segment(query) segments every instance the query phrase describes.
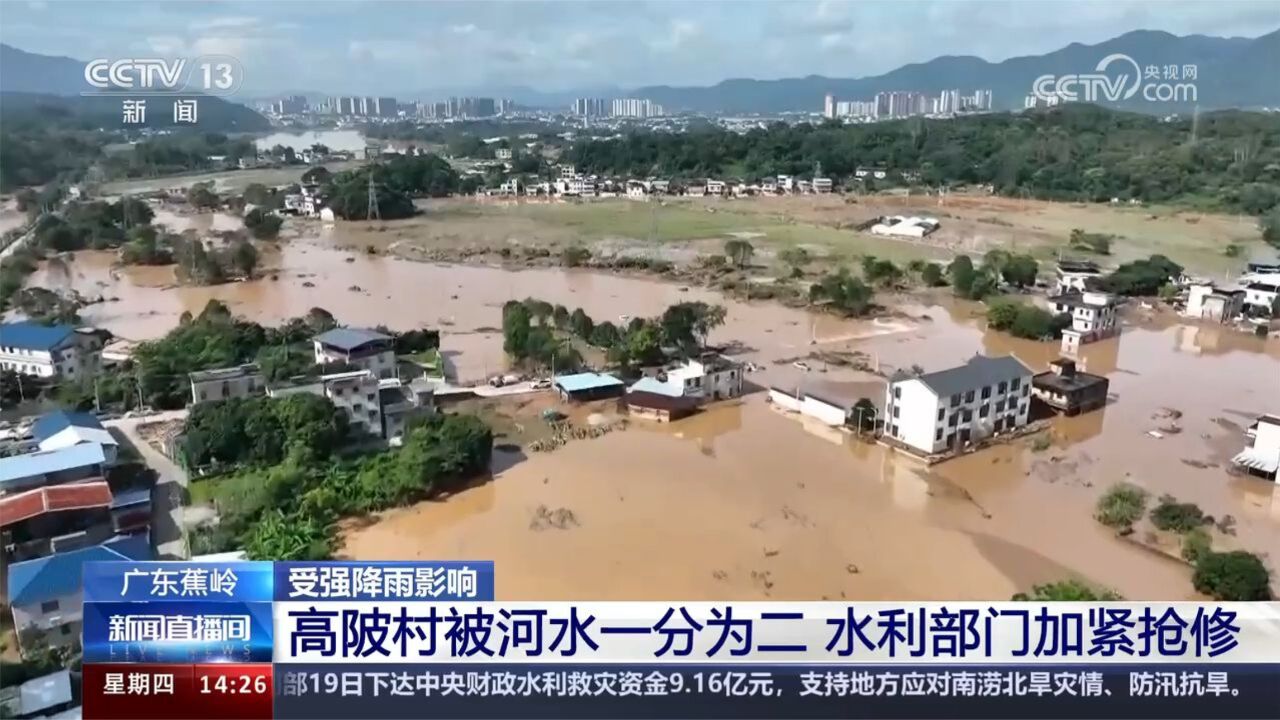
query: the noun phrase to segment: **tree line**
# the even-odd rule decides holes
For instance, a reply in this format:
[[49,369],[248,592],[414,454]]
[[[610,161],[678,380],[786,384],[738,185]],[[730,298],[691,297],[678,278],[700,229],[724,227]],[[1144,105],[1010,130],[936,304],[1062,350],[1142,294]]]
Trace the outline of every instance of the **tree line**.
[[780,174],[808,176],[819,163],[825,175],[846,179],[859,168],[885,168],[902,181],[930,188],[990,184],[998,194],[1064,201],[1101,202],[1113,199],[1180,203],[1263,216],[1280,204],[1280,118],[1273,115],[1230,111],[1203,114],[1197,119],[1168,120],[1074,103],[1047,111],[991,114],[943,120],[916,118],[860,125],[822,124],[775,125],[741,134],[713,128],[683,133],[632,132],[620,138],[583,140],[572,145],[563,158],[582,171],[610,175],[696,177],[733,175],[751,179]]

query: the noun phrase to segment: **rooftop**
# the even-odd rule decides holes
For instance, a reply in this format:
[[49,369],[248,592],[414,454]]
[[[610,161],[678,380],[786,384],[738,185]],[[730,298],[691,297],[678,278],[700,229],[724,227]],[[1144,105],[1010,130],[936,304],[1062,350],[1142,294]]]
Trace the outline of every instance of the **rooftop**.
[[29,350],[40,351],[48,351],[58,347],[61,343],[75,332],[75,327],[68,325],[45,325],[31,321],[22,321],[18,322],[0,324],[0,347],[12,347]]
[[569,393],[601,388],[623,385],[622,381],[611,375],[589,372],[557,376],[554,382],[557,388]]
[[670,397],[681,397],[683,393],[678,389],[669,384],[661,382],[655,378],[645,376],[629,387],[628,393],[640,392],[645,393],[666,395]]
[[371,343],[389,341],[393,339],[389,336],[373,330],[354,328],[335,328],[316,336],[315,341],[319,343],[346,351],[354,350]]
[[673,411],[684,410],[691,410],[697,406],[697,399],[666,394],[632,389],[626,396],[626,404],[649,409]]
[[7,527],[43,514],[75,509],[104,508],[112,504],[112,493],[106,481],[75,483],[34,489],[0,497],[0,527]]
[[1115,298],[1107,293],[1089,291],[1085,292],[1076,291],[1048,297],[1047,301],[1053,305],[1065,305],[1073,307],[1085,307],[1094,308],[1115,305]]
[[29,477],[38,476],[70,469],[104,463],[106,458],[102,445],[98,443],[84,443],[55,450],[25,454],[0,459],[0,490],[7,483]]
[[103,426],[96,416],[90,413],[76,412],[67,412],[60,409],[41,416],[33,424],[31,428],[32,435],[37,442],[42,442],[70,427],[103,430]]
[[1057,268],[1060,272],[1069,273],[1086,273],[1097,274],[1101,272],[1098,264],[1092,261],[1084,260],[1060,260],[1057,264]]
[[997,357],[990,357],[978,354],[963,365],[945,370],[929,373],[913,378],[901,378],[895,381],[918,379],[940,396],[948,396],[989,385],[1018,376],[1032,375],[1030,369],[1012,355]]
[[1109,380],[1104,376],[1097,375],[1077,370],[1071,375],[1060,375],[1050,370],[1034,375],[1032,381],[1034,387],[1041,388],[1055,392],[1070,393],[1081,390],[1100,384],[1109,384]]
[[8,568],[8,600],[10,605],[29,605],[79,593],[81,589],[82,568],[85,562],[102,561],[150,560],[152,556],[149,539],[145,533],[131,536],[120,536],[100,545],[11,564]]
[[192,382],[223,381],[260,374],[260,367],[255,363],[247,363],[238,366],[191,372],[188,377]]

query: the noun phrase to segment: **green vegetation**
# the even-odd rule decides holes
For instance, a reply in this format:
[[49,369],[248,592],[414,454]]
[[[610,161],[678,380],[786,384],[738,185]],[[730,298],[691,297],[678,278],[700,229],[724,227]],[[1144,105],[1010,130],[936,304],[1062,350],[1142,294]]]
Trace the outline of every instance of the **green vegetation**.
[[854,420],[854,425],[859,431],[866,432],[874,431],[877,424],[877,409],[874,403],[868,398],[860,398],[854,405],[852,409],[851,416]]
[[1187,561],[1195,564],[1212,550],[1212,539],[1208,531],[1202,527],[1195,527],[1183,535],[1181,545],[1181,556]]
[[271,211],[260,208],[254,208],[245,214],[243,221],[245,226],[256,239],[262,240],[273,239],[277,237],[283,223],[283,218]]
[[[742,134],[712,129],[683,133],[630,133],[616,139],[578,141],[564,157],[585,172],[634,175],[660,174],[677,177],[722,176],[733,166],[752,178],[778,174],[807,175],[818,161],[833,178],[850,177],[859,166],[885,166],[893,172],[885,182],[905,182],[897,173],[913,170],[926,187],[991,184],[1000,195],[1067,201],[1106,202],[1114,198],[1154,203],[1187,202],[1210,208],[1261,214],[1276,206],[1276,167],[1280,165],[1280,118],[1265,114],[1226,112],[1199,115],[1194,148],[1187,145],[1192,118],[1166,122],[1151,116],[1113,111],[1092,105],[1074,104],[1045,112],[992,114],[945,120],[912,119],[866,125],[776,125]],[[1238,149],[1245,144],[1257,150],[1243,157]]]
[[1150,512],[1150,519],[1153,525],[1161,530],[1179,533],[1187,533],[1210,522],[1201,509],[1193,503],[1179,503],[1173,496],[1163,495],[1154,509]]
[[881,287],[891,287],[899,285],[904,277],[903,271],[891,261],[886,259],[880,259],[871,255],[865,255],[862,259],[862,274],[865,281]]
[[1039,266],[1034,257],[1024,254],[1017,254],[998,249],[993,249],[984,255],[984,265],[995,275],[1001,278],[1008,284],[1019,288],[1023,288],[1034,285],[1039,271]]
[[1106,491],[1097,504],[1094,517],[1101,523],[1109,527],[1125,532],[1131,530],[1133,525],[1142,518],[1145,512],[1148,495],[1146,491],[1132,484],[1122,482],[1114,485]]
[[971,258],[966,255],[959,255],[947,266],[947,274],[949,278],[954,292],[957,297],[973,300],[981,300],[994,293],[998,288],[998,278],[997,273],[987,266],[975,267]]
[[1165,257],[1157,254],[1146,259],[1129,262],[1120,266],[1112,273],[1096,280],[1097,289],[1125,296],[1156,296],[1164,286],[1182,273],[1183,267]]
[[1111,244],[1114,238],[1111,234],[1090,233],[1078,228],[1071,230],[1068,242],[1069,247],[1073,250],[1080,250],[1108,256],[1111,252]]
[[379,216],[385,220],[409,217],[415,213],[412,197],[442,197],[464,191],[466,184],[448,162],[438,156],[429,154],[416,156],[397,156],[389,161],[366,166],[334,175],[327,180],[326,191],[330,198],[330,206],[338,216],[347,219],[365,219],[368,212],[368,185],[371,172],[376,184]]
[[219,169],[229,163],[233,164],[242,158],[256,158],[257,152],[254,142],[248,138],[233,138],[221,133],[204,133],[190,132],[150,137],[134,144],[130,153],[107,156],[104,164],[110,177],[152,177],[201,170]]
[[928,263],[921,271],[921,279],[924,284],[929,287],[937,287],[948,284],[942,267],[935,263]]
[[785,264],[792,268],[792,274],[798,277],[803,273],[803,269],[811,260],[810,255],[806,249],[802,247],[789,247],[782,250],[778,253],[778,258]]
[[836,310],[846,316],[861,316],[867,314],[873,307],[874,291],[859,278],[852,277],[847,268],[841,267],[837,271],[828,274],[809,288],[809,300],[814,303],[822,303]]
[[262,465],[279,463],[288,455],[322,459],[344,439],[347,431],[346,415],[338,411],[328,399],[310,394],[300,393],[278,398],[259,396],[203,402],[194,406],[188,418],[182,449],[183,458],[187,467],[202,467],[208,465]]
[[1192,583],[1197,591],[1221,601],[1266,601],[1272,598],[1270,586],[1270,573],[1258,556],[1245,551],[1234,551],[1222,553],[1209,551],[1198,557]]
[[1031,593],[1019,593],[1012,596],[1012,600],[1019,601],[1050,602],[1054,601],[1077,602],[1124,601],[1123,597],[1111,590],[1103,588],[1096,588],[1076,579],[1071,579],[1033,586]]
[[323,559],[330,556],[336,536],[336,523],[340,518],[402,505],[458,489],[487,470],[492,450],[492,433],[482,420],[472,415],[447,415],[425,418],[407,430],[401,448],[342,460],[314,457],[298,450],[295,438],[286,434],[284,444],[291,449],[283,463],[248,469],[220,479],[200,481],[217,483],[211,495],[221,518],[218,529],[200,540],[200,547],[217,551],[242,546],[252,559],[271,560]]
[[989,327],[996,330],[1008,332],[1016,337],[1034,340],[1047,340],[1059,337],[1063,329],[1070,326],[1071,321],[1070,316],[1064,313],[1056,315],[1042,308],[1009,299],[996,299],[989,304],[986,315]]
[[591,254],[590,250],[577,244],[564,249],[561,254],[561,262],[566,267],[578,267],[590,260]]
[[1280,208],[1272,210],[1260,220],[1261,237],[1267,243],[1277,248],[1280,248]]

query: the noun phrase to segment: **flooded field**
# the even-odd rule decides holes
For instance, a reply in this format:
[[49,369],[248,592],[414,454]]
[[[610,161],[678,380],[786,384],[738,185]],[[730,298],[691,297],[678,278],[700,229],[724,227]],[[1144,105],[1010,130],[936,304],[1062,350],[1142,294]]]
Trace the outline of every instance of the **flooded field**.
[[[1280,496],[1271,482],[1228,476],[1225,468],[1253,417],[1280,404],[1280,343],[1168,320],[1132,318],[1121,337],[1087,347],[1083,367],[1110,376],[1113,401],[1102,411],[1054,423],[1050,449],[1035,453],[1027,442],[995,448],[933,467],[780,414],[765,403],[762,392],[667,427],[633,423],[630,429],[544,453],[498,452],[493,480],[447,500],[396,510],[351,526],[344,552],[358,558],[456,557],[499,561],[499,593],[504,598],[1003,598],[1034,583],[1079,575],[1139,599],[1181,599],[1193,595],[1186,566],[1115,538],[1090,518],[1094,501],[1109,484],[1124,479],[1236,519],[1236,535],[1217,538],[1219,547],[1243,547],[1263,554],[1280,548]],[[513,271],[477,266],[445,266],[332,250],[323,238],[263,254],[264,280],[211,287],[173,287],[170,268],[112,268],[110,254],[79,252],[74,262],[46,265],[32,282],[117,300],[85,307],[82,316],[133,340],[155,337],[173,327],[182,311],[196,312],[215,297],[239,314],[269,323],[322,306],[350,325],[440,326],[446,353],[462,378],[476,379],[502,366],[499,307],[507,300],[533,296],[587,311],[598,321],[653,314],[684,298],[724,303],[728,322],[710,338],[765,366],[750,379],[761,386],[800,379],[790,360],[817,350],[861,350],[883,371],[917,364],[934,371],[977,353],[1013,353],[1039,371],[1057,348],[982,331],[975,306],[944,300],[904,306],[892,321],[847,321],[770,304],[727,301],[716,293],[648,280],[553,269]],[[1181,411],[1180,432],[1150,438],[1166,408]],[[874,376],[831,366],[822,378],[871,384]]]

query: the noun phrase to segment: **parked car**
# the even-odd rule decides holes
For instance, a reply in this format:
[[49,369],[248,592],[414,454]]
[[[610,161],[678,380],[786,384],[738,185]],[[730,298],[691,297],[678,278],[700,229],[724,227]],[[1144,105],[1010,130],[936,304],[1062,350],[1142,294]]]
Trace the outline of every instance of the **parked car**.
[[793,366],[801,370],[807,372],[811,370],[810,366],[806,363],[802,361],[794,361]]
[[552,387],[552,382],[550,378],[537,379],[531,383],[531,388],[537,390],[544,389],[548,389]]

